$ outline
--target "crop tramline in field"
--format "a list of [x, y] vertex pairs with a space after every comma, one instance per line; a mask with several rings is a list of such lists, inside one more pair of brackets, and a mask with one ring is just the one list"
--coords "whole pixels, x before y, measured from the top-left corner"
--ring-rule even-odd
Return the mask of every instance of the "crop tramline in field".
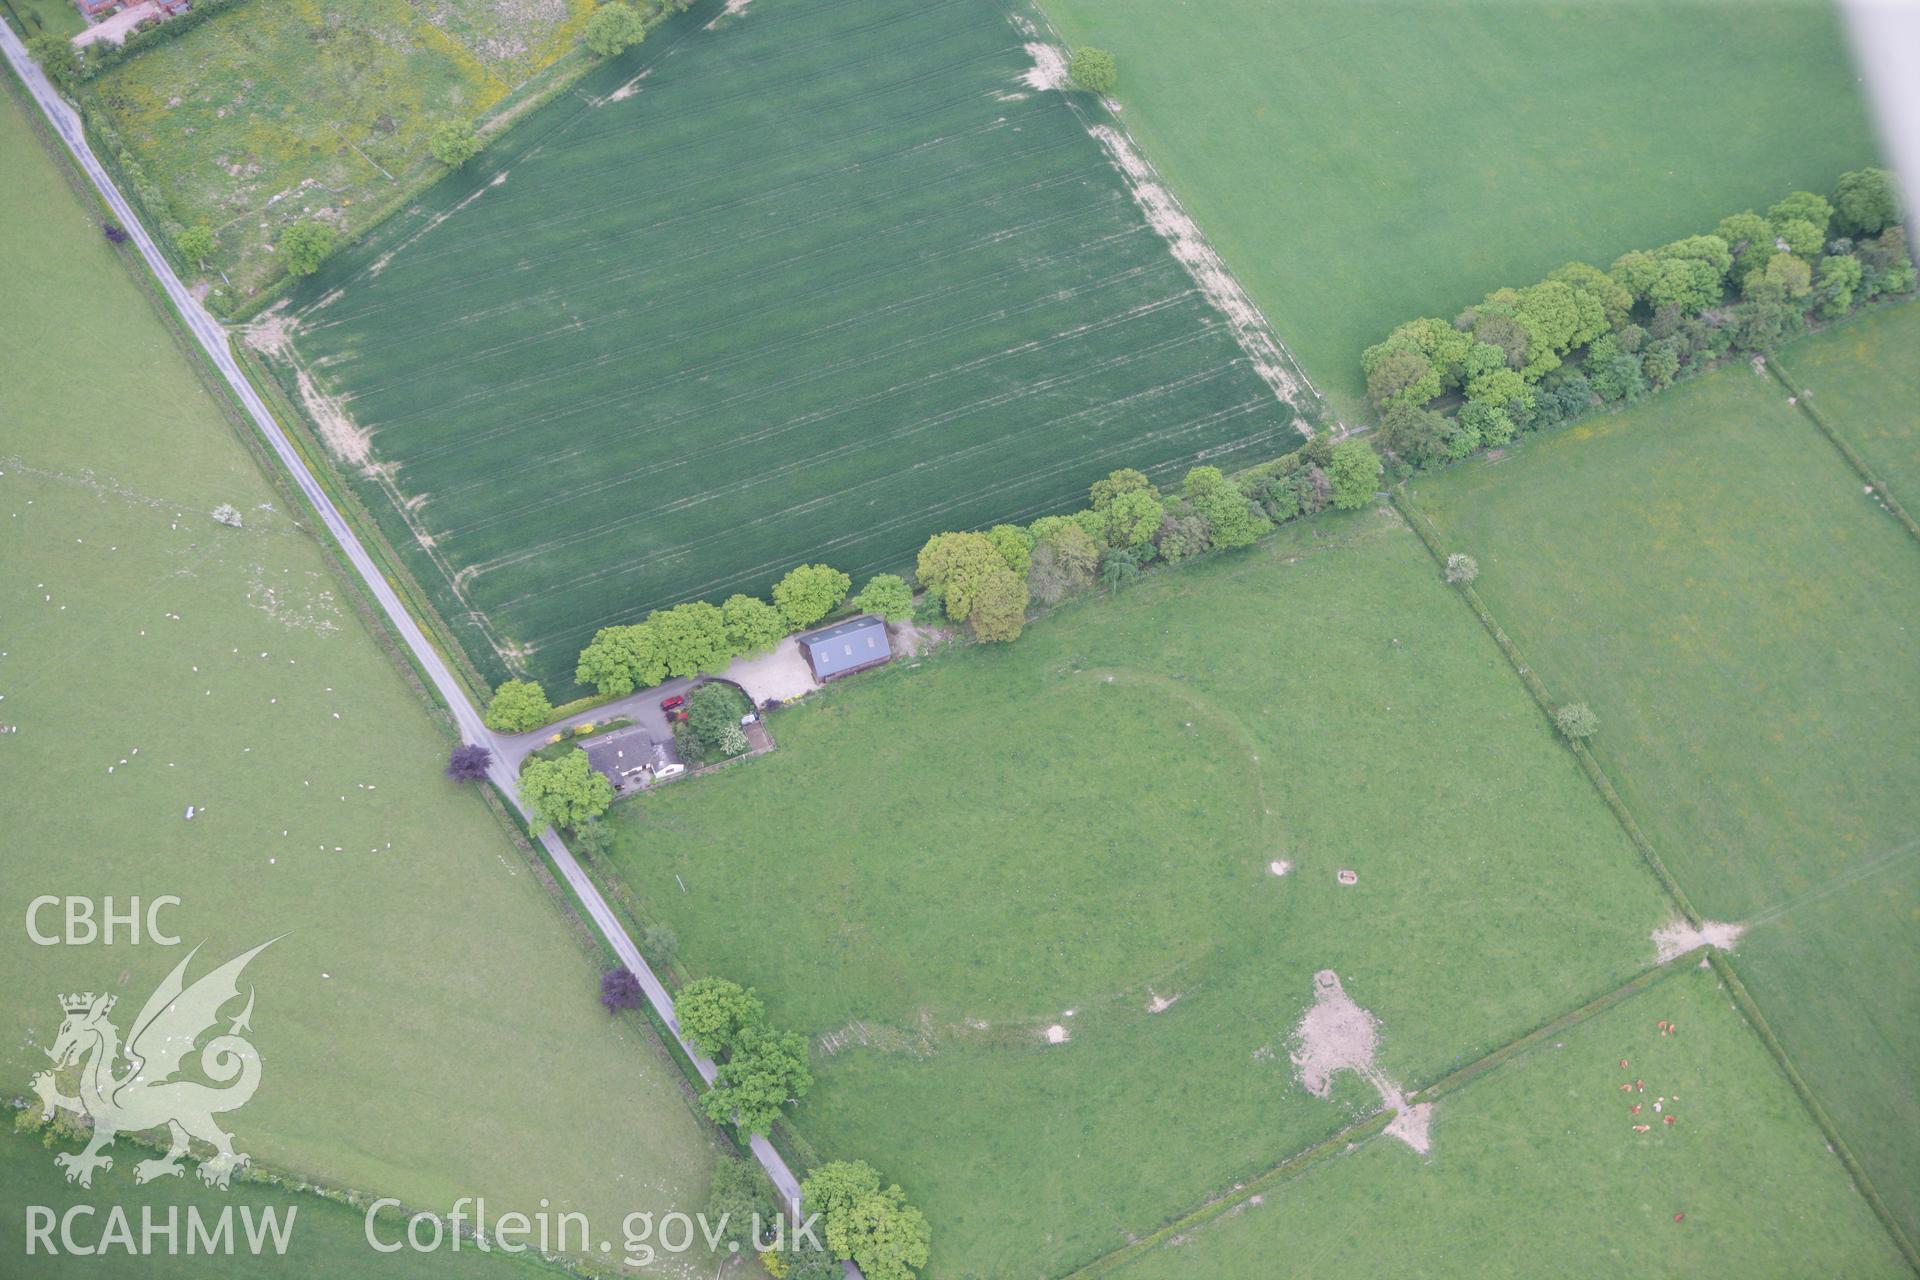
[[929, 532], [1029, 518], [1080, 500], [1088, 482], [1121, 465], [1169, 478], [1202, 459], [1230, 467], [1286, 451], [1301, 429], [1242, 313], [1218, 303], [1221, 272], [1196, 269], [1192, 242], [1170, 243], [1166, 217], [1088, 130], [1097, 102], [1075, 104], [1036, 68], [1034, 23], [984, 0], [901, 7], [865, 0], [822, 5], [760, 0], [745, 12], [699, 9], [588, 80], [333, 266], [255, 331], [389, 537], [489, 679], [524, 669], [562, 689], [593, 630], [682, 600], [761, 590], [793, 563], [824, 560], [857, 575], [902, 566]]

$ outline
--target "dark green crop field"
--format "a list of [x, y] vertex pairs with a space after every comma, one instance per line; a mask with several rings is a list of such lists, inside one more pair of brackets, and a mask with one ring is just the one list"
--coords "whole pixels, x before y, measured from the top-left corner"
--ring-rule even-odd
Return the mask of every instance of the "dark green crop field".
[[1294, 417], [1130, 194], [1128, 182], [1066, 95], [1031, 84], [1030, 20], [987, 0], [903, 6], [879, 0], [758, 0], [745, 11], [703, 6], [603, 69], [313, 280], [274, 321], [271, 347], [375, 514], [490, 679], [522, 668], [564, 693], [579, 649], [596, 629], [682, 600], [764, 589], [794, 563], [823, 560], [857, 575], [903, 564], [930, 532], [1035, 516], [1083, 497], [1087, 483], [1120, 465], [1168, 476], [1203, 458], [1226, 467], [1280, 453], [1298, 441]]

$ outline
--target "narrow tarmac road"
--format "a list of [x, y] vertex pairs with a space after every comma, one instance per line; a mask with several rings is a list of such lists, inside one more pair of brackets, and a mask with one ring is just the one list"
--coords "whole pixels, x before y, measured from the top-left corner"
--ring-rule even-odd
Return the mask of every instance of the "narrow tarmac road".
[[[489, 747], [494, 756], [489, 775], [524, 816], [531, 816], [519, 805], [515, 767], [525, 749], [486, 728], [477, 709], [289, 441], [233, 357], [226, 330], [189, 293], [134, 212], [90, 150], [77, 113], [47, 79], [12, 29], [0, 22], [0, 46], [13, 71], [129, 235], [176, 310], [341, 549], [454, 716], [464, 741]], [[670, 997], [604, 899], [553, 828], [542, 831], [539, 840], [591, 919], [622, 961], [638, 976], [649, 1000], [707, 1082], [713, 1081], [717, 1067], [681, 1036]], [[750, 1147], [784, 1201], [798, 1212], [799, 1183], [781, 1155], [763, 1137], [754, 1137]]]

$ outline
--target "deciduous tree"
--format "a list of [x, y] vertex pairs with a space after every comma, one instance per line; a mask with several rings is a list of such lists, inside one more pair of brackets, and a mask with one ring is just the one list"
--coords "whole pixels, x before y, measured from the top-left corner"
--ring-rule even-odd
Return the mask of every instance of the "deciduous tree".
[[731, 1044], [725, 1061], [720, 1063], [713, 1087], [703, 1096], [703, 1109], [715, 1123], [734, 1123], [743, 1134], [764, 1134], [770, 1129], [785, 1104], [802, 1098], [812, 1085], [807, 1038], [795, 1032], [775, 1030], [758, 1022], [742, 1028]]
[[1035, 541], [1034, 536], [1027, 530], [1019, 526], [1007, 524], [997, 524], [988, 530], [987, 537], [1009, 569], [1017, 575], [1024, 576], [1029, 566], [1030, 555]]
[[1823, 317], [1832, 318], [1842, 315], [1854, 305], [1855, 293], [1863, 280], [1863, 268], [1859, 259], [1851, 255], [1834, 254], [1824, 258], [1820, 263], [1818, 289], [1820, 300], [1820, 313]]
[[1188, 506], [1181, 515], [1170, 512], [1164, 519], [1155, 540], [1159, 556], [1171, 565], [1203, 553], [1210, 547], [1210, 526], [1206, 518]]
[[462, 743], [452, 749], [445, 772], [449, 779], [459, 782], [479, 781], [485, 779], [492, 760], [492, 753], [486, 746]]
[[509, 680], [498, 687], [489, 703], [484, 719], [488, 727], [502, 733], [521, 733], [540, 727], [552, 719], [553, 709], [541, 685], [534, 681]]
[[1099, 547], [1083, 528], [1069, 520], [1063, 520], [1048, 534], [1038, 537], [1030, 561], [1028, 580], [1031, 597], [1049, 605], [1084, 592], [1092, 586], [1099, 562]]
[[898, 622], [910, 616], [913, 608], [912, 592], [904, 580], [895, 574], [878, 574], [871, 578], [853, 600], [855, 607], [890, 622]]
[[721, 682], [712, 682], [695, 689], [688, 698], [688, 730], [708, 753], [735, 755], [746, 749], [744, 736], [739, 730], [739, 719], [748, 710], [743, 696], [731, 685]]
[[1779, 284], [1788, 298], [1802, 298], [1811, 291], [1811, 268], [1806, 261], [1790, 253], [1775, 253], [1769, 260], [1761, 279], [1768, 283]]
[[1445, 422], [1441, 415], [1433, 411], [1410, 405], [1396, 405], [1383, 416], [1379, 434], [1383, 446], [1411, 466], [1418, 468], [1430, 466], [1445, 456]]
[[26, 41], [29, 56], [39, 63], [47, 75], [60, 84], [70, 84], [79, 71], [78, 59], [70, 40], [53, 33], [44, 31]]
[[449, 168], [459, 168], [479, 152], [480, 146], [473, 122], [463, 117], [443, 121], [434, 129], [429, 142], [429, 149], [436, 160]]
[[1084, 47], [1073, 51], [1068, 63], [1068, 74], [1073, 83], [1083, 89], [1100, 94], [1110, 93], [1117, 83], [1117, 66], [1113, 54], [1100, 48]]
[[213, 253], [215, 246], [215, 235], [208, 224], [202, 222], [182, 229], [174, 239], [176, 248], [182, 256], [197, 265], [202, 265], [205, 259]]
[[1118, 495], [1100, 513], [1103, 517], [1103, 540], [1107, 546], [1124, 546], [1150, 557], [1152, 540], [1165, 513], [1164, 504], [1149, 490], [1136, 490]]
[[646, 624], [670, 677], [686, 677], [725, 670], [733, 655], [723, 615], [719, 607], [703, 601], [689, 601], [649, 614]]
[[[1157, 499], [1160, 493], [1143, 472], [1130, 468], [1123, 468], [1112, 471], [1105, 478], [1093, 482], [1089, 489], [1090, 501], [1093, 510], [1103, 512], [1109, 508], [1115, 499], [1125, 494], [1136, 492], [1145, 492]], [[1035, 528], [1036, 536], [1041, 532]]]
[[975, 532], [948, 532], [934, 535], [923, 547], [917, 559], [916, 575], [922, 586], [941, 595], [948, 618], [963, 622], [971, 613], [975, 593], [990, 573], [1006, 566], [999, 552], [985, 535]]
[[643, 16], [631, 5], [620, 3], [604, 3], [597, 6], [588, 21], [582, 36], [583, 42], [590, 51], [601, 57], [612, 57], [641, 42], [647, 33]]
[[720, 606], [728, 649], [736, 656], [751, 656], [772, 651], [787, 632], [785, 619], [778, 609], [761, 599], [744, 594], [734, 594]]
[[[1549, 279], [1561, 281], [1590, 296], [1599, 302], [1606, 328], [1617, 327], [1625, 322], [1633, 304], [1633, 295], [1620, 282], [1598, 268], [1584, 262], [1571, 262], [1549, 274]], [[1600, 335], [1596, 332], [1575, 341], [1582, 345]]]
[[1422, 404], [1441, 393], [1440, 378], [1434, 373], [1428, 360], [1421, 352], [1405, 347], [1387, 347], [1383, 345], [1370, 348], [1363, 355], [1363, 366], [1366, 374], [1368, 398], [1376, 409], [1381, 411], [1399, 404]]
[[924, 1266], [929, 1255], [930, 1229], [922, 1212], [907, 1202], [904, 1192], [897, 1184], [865, 1191], [842, 1210], [826, 1217], [826, 1241], [829, 1251], [853, 1261], [870, 1280], [912, 1280], [918, 1268]]
[[282, 234], [279, 248], [289, 271], [296, 276], [312, 275], [332, 251], [336, 237], [335, 229], [329, 224], [311, 220], [303, 220], [292, 225]]
[[576, 667], [576, 682], [593, 686], [604, 696], [624, 696], [639, 688], [654, 686], [668, 677], [668, 663], [657, 632], [647, 623], [602, 628], [580, 655]]
[[1790, 194], [1769, 208], [1768, 217], [1777, 230], [1782, 221], [1797, 219], [1813, 224], [1824, 237], [1834, 209], [1826, 199], [1812, 192], [1799, 191]]
[[1599, 726], [1598, 717], [1586, 703], [1580, 702], [1561, 706], [1555, 712], [1554, 717], [1557, 728], [1570, 740], [1583, 740], [1597, 733]]
[[1728, 216], [1719, 223], [1714, 232], [1727, 244], [1734, 258], [1736, 279], [1741, 278], [1752, 271], [1763, 269], [1766, 260], [1773, 251], [1774, 234], [1772, 224], [1765, 218], [1750, 210]]
[[1231, 483], [1225, 483], [1192, 501], [1193, 511], [1206, 521], [1210, 545], [1216, 549], [1232, 549], [1250, 545], [1270, 529], [1271, 525], [1264, 513]]
[[[1515, 431], [1515, 425], [1504, 401], [1480, 398], [1467, 400], [1458, 413], [1459, 425], [1473, 434], [1480, 446], [1499, 446], [1511, 441]], [[1336, 505], [1338, 505], [1338, 484], [1336, 480]]]
[[1902, 211], [1898, 187], [1891, 173], [1885, 169], [1869, 168], [1843, 174], [1838, 182], [1833, 203], [1835, 221], [1842, 233], [1855, 238], [1875, 235], [1901, 221]]
[[614, 794], [612, 786], [606, 777], [593, 769], [584, 750], [576, 748], [555, 760], [531, 758], [524, 767], [519, 782], [520, 798], [536, 815], [535, 831], [549, 824], [562, 828], [575, 826], [604, 812], [611, 804]]
[[792, 628], [802, 628], [819, 621], [840, 605], [851, 586], [851, 577], [824, 564], [800, 565], [788, 573], [773, 588], [773, 601]]
[[1333, 485], [1332, 496], [1334, 505], [1340, 509], [1354, 509], [1365, 505], [1372, 500], [1375, 484], [1381, 472], [1381, 464], [1377, 455], [1365, 440], [1351, 437], [1334, 445], [1329, 473]]
[[1826, 245], [1824, 229], [1804, 219], [1790, 218], [1775, 222], [1774, 227], [1776, 247], [1783, 244], [1787, 252], [1808, 260], [1818, 257]]
[[639, 1007], [644, 999], [644, 994], [638, 977], [623, 965], [606, 970], [601, 980], [600, 999], [611, 1015], [621, 1010]]
[[737, 1256], [758, 1245], [755, 1222], [763, 1229], [774, 1221], [776, 1211], [767, 1177], [756, 1163], [726, 1156], [717, 1162], [712, 1175], [705, 1216], [714, 1244]]
[[1005, 642], [1017, 639], [1022, 632], [1029, 600], [1029, 590], [1024, 577], [1001, 564], [983, 576], [974, 593], [968, 620], [976, 639], [987, 642]]
[[718, 1058], [730, 1050], [745, 1028], [762, 1024], [765, 1016], [764, 1006], [755, 993], [728, 979], [708, 976], [688, 982], [674, 996], [674, 1012], [682, 1034], [707, 1057]]

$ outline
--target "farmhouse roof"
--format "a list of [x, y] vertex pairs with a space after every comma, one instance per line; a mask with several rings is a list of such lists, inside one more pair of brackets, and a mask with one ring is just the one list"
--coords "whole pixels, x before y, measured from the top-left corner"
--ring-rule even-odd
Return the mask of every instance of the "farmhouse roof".
[[591, 766], [617, 785], [623, 785], [635, 779], [646, 765], [658, 765], [662, 760], [655, 743], [644, 727], [636, 726], [588, 739], [583, 745]]
[[862, 616], [799, 636], [798, 644], [807, 658], [817, 680], [824, 681], [888, 661], [892, 655], [884, 621], [871, 615]]

